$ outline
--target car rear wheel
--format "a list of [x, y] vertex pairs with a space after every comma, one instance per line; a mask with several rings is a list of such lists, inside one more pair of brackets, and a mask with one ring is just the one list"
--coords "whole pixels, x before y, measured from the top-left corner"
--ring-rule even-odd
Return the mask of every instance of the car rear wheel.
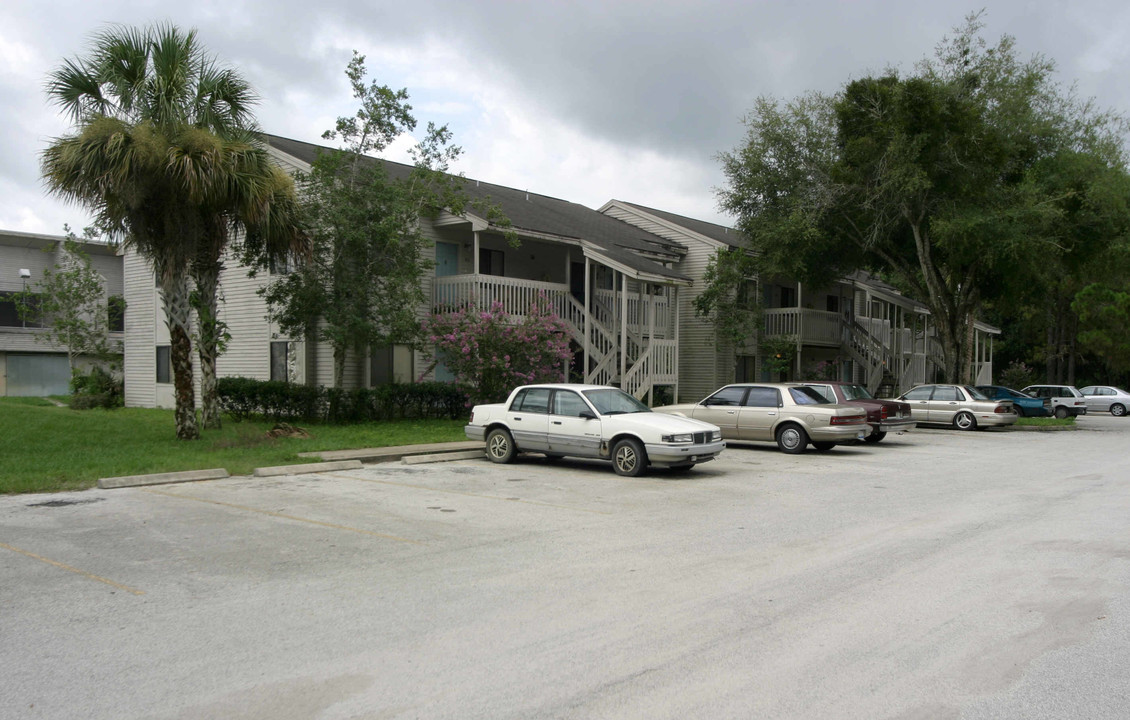
[[638, 441], [629, 438], [620, 440], [612, 448], [612, 459], [614, 470], [619, 476], [636, 477], [642, 474], [647, 465], [647, 460], [642, 446]]
[[879, 431], [875, 431], [864, 437], [866, 442], [871, 443], [877, 443], [883, 440], [887, 433]]
[[1066, 419], [1070, 414], [1066, 407], [1062, 406], [1058, 406], [1055, 410], [1054, 414], [1057, 419]]
[[1018, 417], [1027, 417], [1027, 413], [1023, 407], [1017, 404], [1014, 404], [1014, 409]]
[[953, 423], [956, 428], [960, 430], [976, 430], [977, 424], [975, 417], [971, 414], [967, 412], [960, 412], [954, 418]]
[[499, 463], [508, 463], [512, 462], [516, 454], [516, 450], [512, 436], [507, 430], [500, 428], [496, 428], [489, 432], [486, 439], [486, 448], [488, 457], [492, 462]]
[[776, 434], [776, 441], [780, 450], [786, 453], [793, 454], [803, 453], [808, 442], [808, 438], [806, 432], [800, 427], [796, 425], [790, 424], [779, 429]]
[[824, 452], [828, 451], [834, 448], [836, 443], [832, 442], [815, 442], [815, 440], [812, 444], [817, 451]]
[[1121, 417], [1126, 415], [1126, 407], [1121, 404], [1116, 403], [1111, 405], [1110, 412], [1113, 416], [1117, 417]]

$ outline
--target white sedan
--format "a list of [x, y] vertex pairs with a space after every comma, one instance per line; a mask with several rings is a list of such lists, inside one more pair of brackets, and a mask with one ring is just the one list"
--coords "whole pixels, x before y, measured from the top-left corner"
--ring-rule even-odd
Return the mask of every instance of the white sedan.
[[488, 459], [498, 463], [510, 463], [518, 453], [532, 451], [554, 458], [567, 456], [611, 459], [616, 474], [637, 477], [649, 466], [667, 467], [680, 471], [690, 470], [696, 464], [714, 459], [725, 447], [720, 428], [714, 425], [691, 419], [655, 413], [633, 397], [614, 387], [574, 384], [545, 384], [519, 387], [512, 392], [505, 403], [478, 405], [473, 408], [465, 433], [471, 440], [485, 440]]

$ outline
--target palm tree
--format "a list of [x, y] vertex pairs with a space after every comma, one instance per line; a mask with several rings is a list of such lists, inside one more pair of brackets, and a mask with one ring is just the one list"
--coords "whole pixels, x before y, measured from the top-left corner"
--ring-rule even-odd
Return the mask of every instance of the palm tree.
[[[149, 261], [155, 272], [170, 334], [176, 403], [176, 435], [184, 439], [198, 439], [192, 371], [190, 323], [193, 306], [189, 273], [194, 274], [198, 288], [197, 306], [202, 324], [202, 350], [211, 359], [205, 371], [212, 378], [204, 406], [216, 408], [214, 363], [218, 341], [216, 290], [222, 254], [233, 229], [246, 228], [279, 215], [267, 208], [274, 199], [285, 209], [287, 189], [269, 163], [264, 146], [254, 138], [256, 129], [250, 108], [256, 98], [245, 80], [233, 70], [219, 68], [198, 43], [195, 30], [184, 33], [170, 25], [141, 28], [113, 26], [95, 36], [88, 57], [66, 61], [50, 75], [47, 93], [76, 123], [76, 133], [54, 140], [42, 156], [42, 167], [49, 191], [93, 209], [101, 225]], [[206, 413], [206, 420], [218, 419], [218, 412]]]

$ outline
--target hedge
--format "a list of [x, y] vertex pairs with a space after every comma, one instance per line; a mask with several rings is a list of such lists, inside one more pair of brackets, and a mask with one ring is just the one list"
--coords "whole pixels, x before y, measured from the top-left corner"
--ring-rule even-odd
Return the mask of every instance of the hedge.
[[259, 418], [277, 422], [287, 421], [320, 422], [340, 424], [402, 419], [456, 419], [467, 415], [468, 398], [466, 393], [455, 384], [434, 382], [383, 385], [349, 390], [299, 385], [278, 381], [266, 381], [237, 377], [226, 377], [218, 379], [218, 392], [223, 411], [236, 421], [252, 418]]

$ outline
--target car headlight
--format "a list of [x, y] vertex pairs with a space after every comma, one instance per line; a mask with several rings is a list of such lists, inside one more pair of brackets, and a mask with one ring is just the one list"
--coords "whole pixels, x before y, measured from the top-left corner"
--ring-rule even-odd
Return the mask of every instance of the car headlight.
[[722, 439], [722, 435], [721, 430], [716, 430], [712, 432], [711, 441], [719, 441]]
[[693, 433], [680, 433], [675, 434], [665, 435], [661, 438], [663, 442], [672, 443], [693, 443]]

